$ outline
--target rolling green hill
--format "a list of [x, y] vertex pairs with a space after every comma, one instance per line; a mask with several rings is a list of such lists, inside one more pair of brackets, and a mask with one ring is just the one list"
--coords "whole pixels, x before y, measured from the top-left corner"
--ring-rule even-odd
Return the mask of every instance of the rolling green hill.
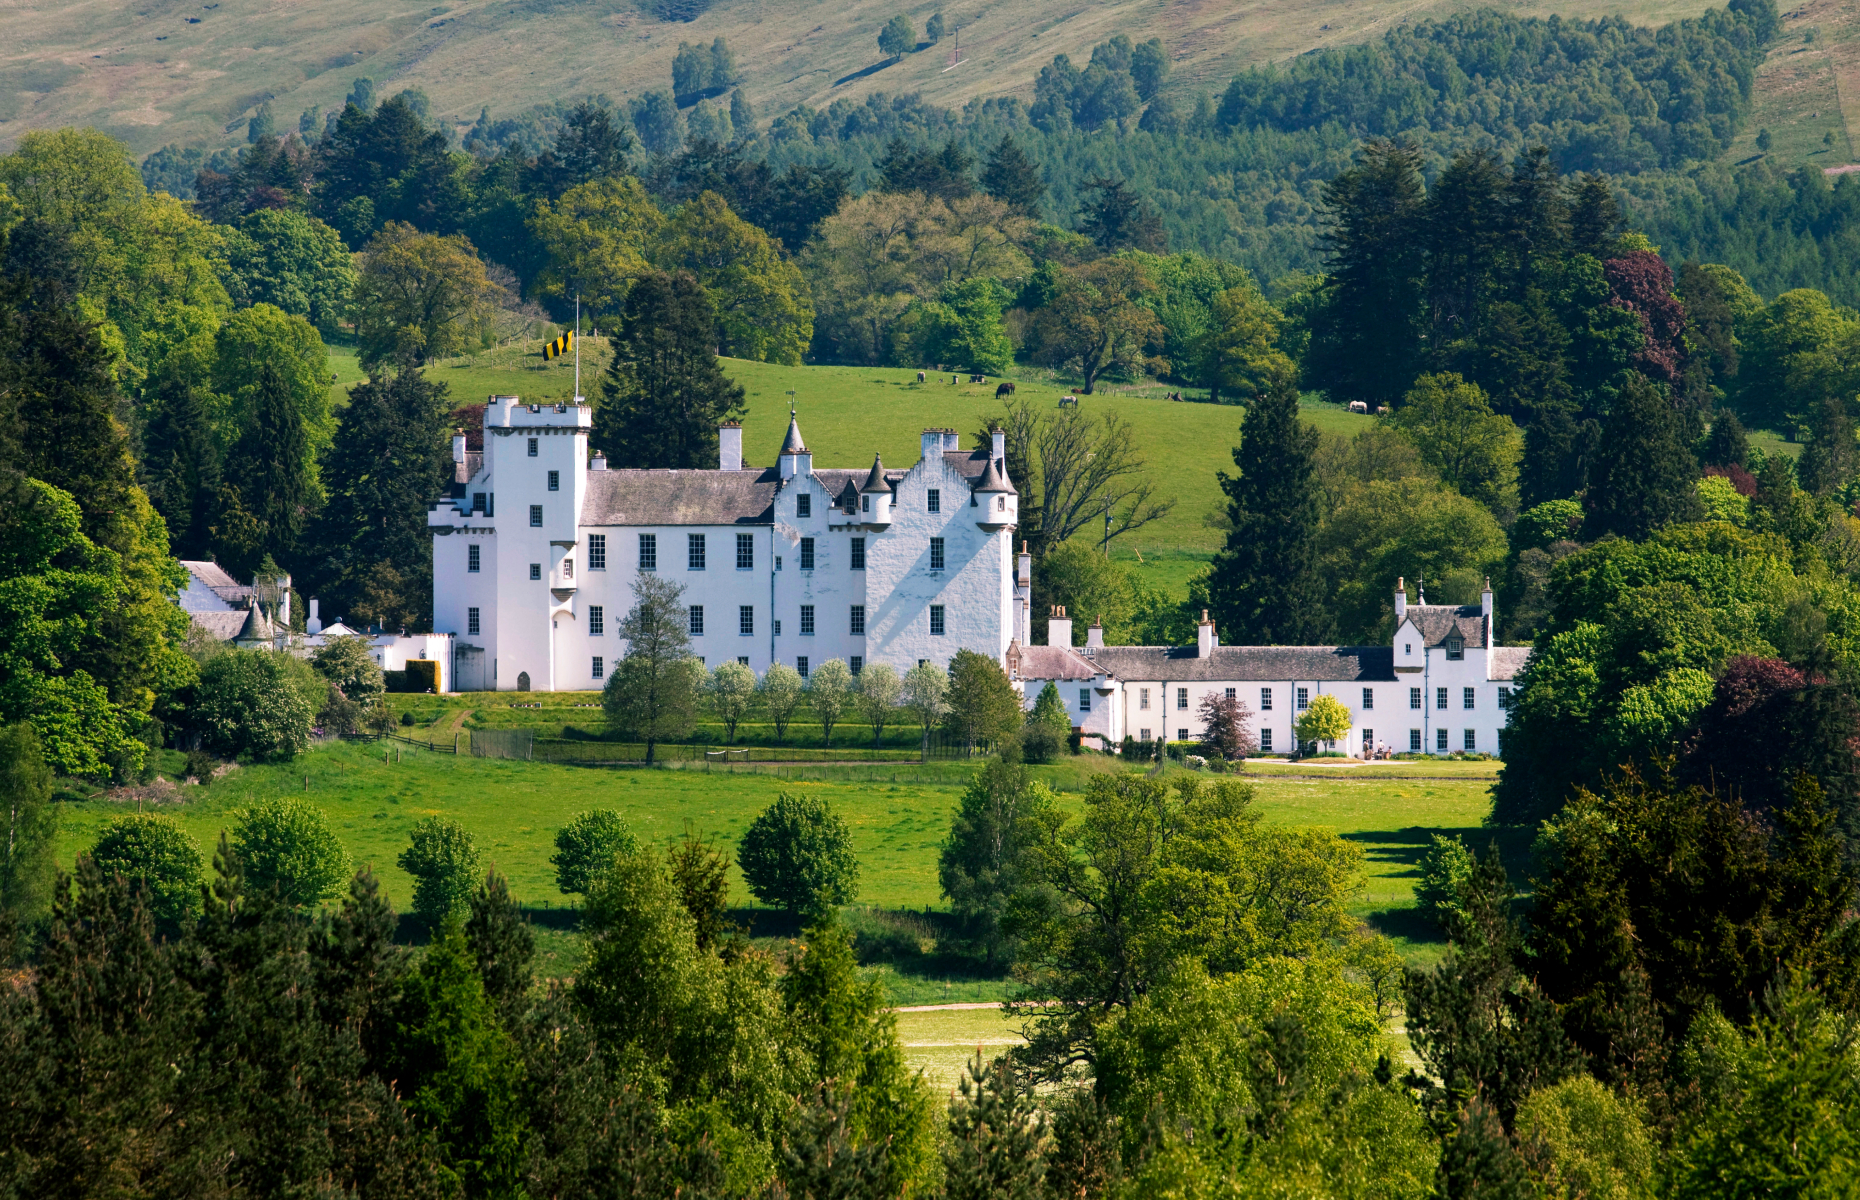
[[[207, 146], [243, 142], [243, 122], [268, 98], [284, 128], [309, 106], [338, 107], [357, 76], [370, 76], [389, 92], [416, 85], [432, 97], [434, 115], [466, 126], [484, 105], [503, 115], [557, 99], [602, 92], [617, 100], [667, 86], [677, 43], [727, 37], [744, 73], [743, 86], [766, 119], [803, 102], [816, 106], [877, 91], [918, 94], [937, 105], [958, 106], [974, 98], [1014, 94], [1028, 99], [1039, 68], [1063, 51], [1082, 61], [1094, 44], [1118, 32], [1162, 39], [1173, 60], [1172, 90], [1215, 91], [1239, 68], [1374, 36], [1396, 23], [1470, 7], [1459, 0], [1101, 0], [1097, 3], [866, 0], [830, 5], [793, 0], [720, 0], [692, 22], [666, 22], [627, 0], [456, 0], [446, 3], [255, 0], [81, 0], [57, 6], [38, 0], [0, 7], [0, 151], [27, 131], [80, 123], [105, 129], [141, 155], [168, 142]], [[1498, 5], [1510, 13], [1592, 17], [1616, 12], [1651, 25], [1703, 12], [1705, 0], [1526, 0]], [[875, 46], [876, 31], [901, 8], [919, 28], [937, 10], [960, 32], [963, 62], [951, 67], [956, 37], [886, 64]], [[1824, 27], [1846, 19], [1837, 5], [1828, 4]]]

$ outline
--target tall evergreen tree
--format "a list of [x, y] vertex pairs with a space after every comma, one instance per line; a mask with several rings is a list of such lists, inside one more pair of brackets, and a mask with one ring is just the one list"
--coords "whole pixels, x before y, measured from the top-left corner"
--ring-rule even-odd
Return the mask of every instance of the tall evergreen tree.
[[173, 552], [181, 559], [203, 559], [211, 556], [214, 507], [222, 483], [219, 445], [210, 418], [207, 393], [177, 372], [158, 383], [144, 439], [143, 475], [151, 500], [168, 524]]
[[1668, 524], [1696, 519], [1700, 504], [1695, 486], [1699, 472], [1680, 419], [1660, 388], [1638, 374], [1628, 375], [1600, 443], [1586, 501], [1585, 536], [1599, 537], [1611, 532], [1630, 539], [1639, 539]]
[[1507, 258], [1507, 181], [1496, 154], [1489, 150], [1470, 150], [1456, 157], [1441, 173], [1426, 197], [1423, 226], [1428, 257], [1427, 282], [1428, 317], [1435, 360], [1443, 365], [1454, 361], [1454, 345], [1475, 336], [1498, 287], [1501, 268]]
[[715, 467], [718, 453], [718, 423], [743, 414], [744, 389], [726, 377], [717, 362], [714, 312], [704, 290], [689, 273], [654, 273], [637, 281], [628, 295], [610, 364], [603, 380], [590, 441], [617, 468], [693, 469]]
[[312, 580], [340, 610], [378, 619], [384, 624], [424, 626], [431, 618], [431, 541], [425, 523], [426, 504], [443, 492], [451, 473], [446, 421], [449, 404], [447, 384], [427, 380], [420, 371], [410, 370], [385, 378], [378, 376], [353, 388], [323, 468], [330, 494], [319, 520], [319, 545]]
[[1041, 203], [1047, 189], [1037, 164], [1025, 152], [1012, 136], [1004, 134], [990, 154], [981, 177], [981, 184], [987, 194], [1001, 201], [1020, 214], [1035, 220], [1041, 217]]
[[51, 773], [43, 760], [38, 737], [30, 725], [21, 723], [0, 728], [0, 919], [10, 918], [22, 924], [40, 919], [49, 905], [56, 871], [55, 846], [58, 824], [57, 809], [51, 801]]
[[1579, 495], [1588, 487], [1590, 474], [1601, 440], [1601, 427], [1593, 419], [1579, 421], [1569, 412], [1559, 408], [1539, 413], [1527, 428], [1519, 475], [1521, 507], [1528, 508], [1551, 500], [1568, 499]]
[[250, 533], [242, 537], [228, 537], [221, 542], [226, 559], [236, 572], [250, 572], [266, 554], [288, 561], [294, 559], [313, 495], [313, 484], [306, 466], [308, 436], [301, 411], [282, 372], [273, 363], [259, 363], [251, 420], [227, 456], [222, 483], [222, 520], [229, 533], [235, 522], [225, 516], [236, 508], [246, 516]]
[[1375, 138], [1365, 143], [1355, 165], [1325, 185], [1324, 199], [1331, 223], [1322, 243], [1330, 265], [1322, 303], [1313, 317], [1312, 341], [1306, 363], [1307, 383], [1340, 399], [1365, 401], [1372, 407], [1397, 405], [1416, 374], [1423, 309], [1423, 249], [1419, 226], [1423, 208], [1419, 148], [1410, 143]]
[[1148, 201], [1129, 189], [1122, 179], [1095, 175], [1085, 183], [1079, 213], [1079, 231], [1091, 239], [1105, 252], [1132, 249], [1158, 254], [1167, 253], [1167, 237], [1158, 214]]
[[1316, 428], [1298, 419], [1298, 388], [1288, 379], [1281, 379], [1248, 410], [1239, 445], [1231, 452], [1238, 473], [1219, 475], [1232, 527], [1209, 575], [1209, 594], [1219, 633], [1228, 644], [1309, 644], [1323, 641], [1330, 628], [1329, 613], [1317, 571], [1316, 544], [1319, 516], [1313, 469], [1320, 437]]
[[1797, 466], [1798, 478], [1803, 489], [1817, 496], [1826, 496], [1839, 491], [1852, 481], [1860, 467], [1860, 446], [1856, 446], [1854, 422], [1843, 399], [1825, 398], [1813, 414], [1811, 435], [1800, 456]]

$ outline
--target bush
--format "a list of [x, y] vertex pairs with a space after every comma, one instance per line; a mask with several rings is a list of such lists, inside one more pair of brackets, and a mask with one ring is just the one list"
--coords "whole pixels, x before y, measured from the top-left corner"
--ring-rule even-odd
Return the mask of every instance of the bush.
[[121, 875], [125, 880], [139, 881], [147, 888], [151, 911], [159, 921], [179, 922], [195, 910], [200, 902], [199, 886], [203, 868], [202, 854], [175, 818], [151, 813], [124, 814], [111, 820], [92, 848], [89, 856], [106, 877]]
[[402, 713], [399, 719], [399, 724], [403, 727], [411, 727], [415, 725], [415, 719], [412, 713], [410, 711]]
[[183, 778], [193, 778], [202, 784], [210, 783], [214, 770], [221, 764], [219, 759], [202, 749], [194, 749], [187, 754], [182, 774]]
[[310, 659], [313, 667], [348, 699], [364, 706], [372, 705], [386, 688], [383, 670], [374, 658], [372, 644], [367, 637], [355, 633], [331, 639]]
[[1023, 761], [1039, 764], [1048, 763], [1057, 757], [1064, 742], [1056, 730], [1043, 722], [1029, 721], [1022, 731], [1021, 748]]
[[639, 841], [615, 810], [602, 809], [579, 813], [561, 828], [555, 837], [556, 853], [549, 861], [556, 867], [558, 888], [563, 894], [586, 894], [595, 878], [611, 864], [616, 855], [639, 853]]
[[783, 794], [755, 819], [739, 845], [738, 862], [750, 890], [759, 900], [814, 920], [828, 915], [857, 896], [858, 864], [850, 845], [850, 833], [846, 824], [823, 799]]
[[202, 667], [193, 717], [208, 748], [229, 756], [243, 756], [260, 760], [287, 760], [307, 749], [315, 706], [303, 696], [294, 666], [302, 666], [289, 656], [268, 651], [232, 651], [217, 655]]
[[259, 889], [276, 888], [281, 899], [290, 904], [308, 906], [338, 893], [351, 873], [350, 858], [322, 810], [301, 799], [284, 798], [266, 801], [237, 812], [232, 841], [248, 884]]
[[415, 825], [410, 836], [410, 846], [398, 857], [398, 865], [416, 879], [412, 907], [414, 912], [436, 923], [464, 906], [478, 880], [481, 856], [471, 835], [456, 822], [441, 817], [429, 817]]

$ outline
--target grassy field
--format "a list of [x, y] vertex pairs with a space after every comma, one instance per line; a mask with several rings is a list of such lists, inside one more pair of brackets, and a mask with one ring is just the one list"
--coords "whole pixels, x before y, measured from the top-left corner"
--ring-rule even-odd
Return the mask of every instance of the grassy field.
[[[1041, 0], [1014, 5], [968, 0], [900, 5], [890, 0], [854, 0], [829, 7], [797, 0], [720, 0], [689, 23], [659, 21], [644, 3], [561, 4], [557, 0], [325, 1], [308, 5], [262, 0], [145, 3], [141, 0], [20, 1], [0, 8], [0, 151], [28, 130], [89, 123], [125, 140], [139, 156], [168, 142], [214, 146], [243, 142], [245, 119], [268, 98], [283, 128], [312, 105], [338, 108], [356, 76], [370, 76], [388, 93], [415, 86], [431, 95], [434, 116], [464, 128], [487, 106], [500, 118], [540, 103], [602, 92], [617, 100], [668, 86], [677, 44], [726, 37], [735, 50], [746, 90], [766, 119], [803, 102], [820, 108], [843, 96], [856, 102], [873, 92], [918, 93], [935, 103], [957, 108], [973, 98], [1017, 94], [1029, 100], [1037, 72], [1061, 51], [1082, 64], [1093, 45], [1117, 33], [1162, 38], [1174, 62], [1171, 87], [1185, 94], [1217, 90], [1242, 67], [1378, 36], [1392, 25], [1469, 6], [1467, 0], [1231, 0], [1217, 4], [1161, 4], [1153, 0], [1106, 0], [1088, 5]], [[1511, 11], [1584, 17], [1621, 13], [1640, 23], [1661, 23], [1706, 9], [1705, 0], [1521, 0]], [[887, 19], [902, 11], [919, 28], [937, 10], [960, 35], [963, 62], [952, 67], [955, 38], [892, 61], [881, 61], [874, 38]]]
[[1725, 161], [1742, 164], [1763, 157], [1755, 142], [1760, 131], [1768, 128], [1772, 139], [1770, 160], [1787, 165], [1804, 163], [1826, 168], [1852, 164], [1860, 155], [1855, 139], [1856, 121], [1860, 121], [1860, 18], [1852, 6], [1837, 0], [1812, 0], [1806, 4], [1784, 5], [1782, 30], [1759, 71], [1752, 117], [1726, 154]]

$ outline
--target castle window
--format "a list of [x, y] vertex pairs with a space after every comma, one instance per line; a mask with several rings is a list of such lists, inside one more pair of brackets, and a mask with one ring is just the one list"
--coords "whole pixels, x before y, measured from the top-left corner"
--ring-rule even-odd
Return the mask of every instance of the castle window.
[[930, 571], [941, 571], [945, 569], [945, 539], [933, 536], [930, 540]]
[[588, 632], [590, 636], [602, 636], [604, 632], [604, 606], [595, 605], [588, 608]]
[[1300, 687], [1296, 689], [1295, 706], [1298, 711], [1303, 711], [1309, 708], [1309, 689], [1305, 687]]
[[932, 605], [929, 612], [930, 626], [930, 631], [932, 635], [940, 636], [945, 634], [945, 607], [941, 605]]
[[533, 581], [540, 581], [542, 577], [541, 567], [541, 563], [531, 563], [529, 566], [529, 579]]
[[852, 636], [863, 636], [865, 632], [865, 605], [860, 605], [850, 605], [849, 631]]
[[656, 534], [639, 534], [638, 539], [638, 569], [642, 572], [656, 571]]
[[1446, 644], [1446, 656], [1448, 660], [1453, 661], [1463, 660], [1463, 641], [1459, 636], [1448, 637]]
[[1423, 748], [1422, 737], [1422, 731], [1417, 728], [1411, 728], [1410, 733], [1409, 744], [1408, 748], [1410, 752], [1421, 752]]
[[1270, 729], [1262, 729], [1259, 734], [1259, 750], [1263, 753], [1272, 753], [1272, 737], [1273, 731]]
[[487, 502], [486, 493], [473, 493], [472, 502], [472, 513], [484, 513], [487, 506]]
[[1511, 706], [1512, 690], [1509, 688], [1502, 687], [1498, 689], [1497, 698], [1498, 706], [1500, 710], [1508, 710]]
[[1466, 729], [1463, 733], [1463, 749], [1468, 752], [1472, 752], [1476, 751], [1476, 731], [1472, 729]]
[[803, 493], [796, 496], [796, 516], [800, 519], [806, 519], [811, 517], [811, 495]]
[[1440, 728], [1436, 730], [1436, 744], [1435, 748], [1437, 752], [1447, 752], [1449, 748], [1448, 740], [1449, 736], [1448, 730], [1444, 728]]
[[601, 680], [604, 676], [604, 659], [600, 656], [593, 656], [591, 662], [591, 675], [594, 680]]
[[854, 570], [865, 570], [865, 557], [866, 539], [862, 537], [850, 538], [850, 568]]
[[1230, 687], [1225, 689], [1224, 694], [1225, 699], [1231, 701], [1237, 699], [1237, 689]]
[[550, 470], [547, 474], [547, 490], [551, 492], [556, 492], [560, 490], [560, 474], [559, 470]]
[[743, 604], [739, 609], [739, 636], [753, 636], [754, 632], [753, 606]]
[[481, 569], [481, 547], [475, 544], [468, 547], [468, 555], [467, 570], [471, 573], [479, 573]]
[[1419, 710], [1423, 708], [1422, 688], [1418, 687], [1411, 687], [1409, 690], [1410, 710]]
[[1374, 742], [1373, 729], [1366, 727], [1362, 731], [1362, 748], [1365, 755], [1372, 751], [1374, 747]]
[[467, 634], [477, 636], [480, 632], [480, 609], [476, 607], [470, 607], [467, 611]]
[[532, 527], [541, 527], [543, 524], [543, 506], [538, 504], [529, 506], [529, 525]]
[[1463, 708], [1466, 710], [1473, 710], [1476, 706], [1476, 689], [1472, 687], [1465, 687], [1463, 690]]
[[1448, 708], [1448, 689], [1444, 687], [1440, 687], [1436, 689], [1436, 704], [1435, 706], [1437, 710], [1444, 710]]
[[688, 630], [689, 636], [702, 636], [704, 632], [704, 609], [702, 605], [690, 605], [688, 611]]
[[927, 511], [931, 513], [936, 513], [940, 512], [940, 490], [932, 488], [927, 490]]
[[1374, 704], [1374, 698], [1373, 689], [1366, 687], [1362, 689], [1362, 709], [1366, 711], [1373, 710]]
[[1179, 710], [1187, 710], [1189, 706], [1188, 699], [1188, 689], [1180, 686], [1177, 690], [1177, 699], [1176, 708]]
[[1081, 687], [1078, 691], [1078, 713], [1088, 715], [1091, 711], [1091, 689]]
[[871, 512], [871, 498], [868, 494], [861, 497], [861, 511], [867, 513]]
[[861, 673], [863, 669], [863, 657], [858, 655], [852, 655], [849, 659], [849, 671], [854, 677], [858, 677]]
[[688, 569], [694, 571], [701, 571], [706, 569], [706, 534], [688, 534]]
[[535, 437], [531, 437], [527, 439], [527, 457], [537, 457], [539, 453], [539, 440]]
[[815, 539], [811, 537], [803, 537], [800, 541], [799, 551], [800, 555], [800, 569], [810, 571], [815, 568]]
[[1262, 711], [1271, 711], [1273, 707], [1273, 692], [1270, 687], [1260, 689], [1260, 706]]
[[[1150, 710], [1150, 689], [1142, 687], [1139, 691], [1139, 709], [1145, 711]], [[1141, 740], [1149, 740], [1147, 736]]]
[[738, 533], [736, 537], [736, 570], [752, 570], [754, 565], [754, 539], [752, 534]]
[[562, 561], [562, 577], [566, 580], [572, 579], [574, 574], [574, 563], [572, 557], [565, 557]]
[[587, 565], [589, 570], [604, 570], [606, 553], [606, 535], [590, 535], [588, 539], [588, 560]]
[[815, 605], [800, 605], [800, 635], [805, 636], [813, 636], [815, 632]]
[[804, 681], [808, 679], [810, 673], [809, 658], [805, 656], [798, 656], [796, 659], [796, 671]]

